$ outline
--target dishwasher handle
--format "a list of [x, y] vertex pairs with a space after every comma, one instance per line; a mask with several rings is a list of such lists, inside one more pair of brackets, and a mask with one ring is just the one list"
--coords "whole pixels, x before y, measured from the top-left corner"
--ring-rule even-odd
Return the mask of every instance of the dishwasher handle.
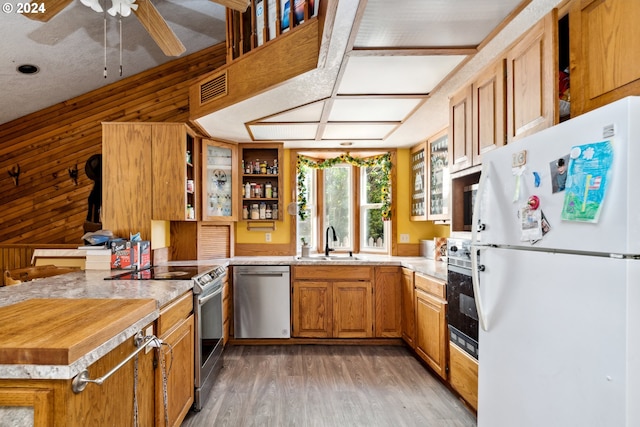
[[285, 275], [288, 275], [288, 273], [281, 272], [259, 271], [255, 271], [253, 272], [238, 272], [237, 275], [242, 276], [258, 276], [281, 277]]

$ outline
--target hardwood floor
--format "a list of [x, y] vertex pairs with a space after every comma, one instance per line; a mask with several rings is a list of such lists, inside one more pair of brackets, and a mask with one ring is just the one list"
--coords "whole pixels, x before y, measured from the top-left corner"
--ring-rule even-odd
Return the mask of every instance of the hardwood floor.
[[233, 346], [226, 349], [224, 355], [224, 366], [209, 399], [199, 413], [189, 412], [182, 427], [227, 426], [388, 426], [476, 426], [476, 418], [449, 390], [415, 359], [405, 347], [381, 346], [283, 345], [279, 346]]

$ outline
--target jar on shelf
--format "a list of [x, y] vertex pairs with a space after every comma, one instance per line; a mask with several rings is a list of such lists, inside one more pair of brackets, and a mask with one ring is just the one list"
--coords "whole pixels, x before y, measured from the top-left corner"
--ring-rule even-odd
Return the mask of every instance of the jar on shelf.
[[272, 187], [272, 198], [277, 198], [278, 196], [278, 192], [277, 187], [278, 189], [277, 185], [273, 186]]
[[187, 215], [187, 219], [195, 219], [195, 211], [192, 205], [188, 204], [187, 207], [186, 213]]
[[243, 205], [242, 218], [245, 220], [249, 218], [249, 213], [247, 205]]
[[260, 160], [258, 159], [255, 160], [253, 167], [253, 173], [255, 174], [259, 174], [260, 172]]
[[260, 219], [259, 216], [259, 211], [258, 204], [252, 204], [251, 211], [250, 215], [252, 220], [256, 220]]
[[265, 219], [272, 219], [272, 209], [270, 205], [267, 205], [266, 208], [265, 215]]
[[264, 161], [260, 164], [260, 173], [263, 174], [267, 174], [267, 163], [268, 162]]
[[279, 204], [276, 203], [272, 204], [272, 219], [278, 219], [278, 205]]
[[266, 219], [266, 204], [264, 203], [260, 203], [259, 210], [259, 219]]
[[267, 182], [265, 186], [265, 197], [267, 198], [271, 198], [273, 197], [272, 192], [272, 186], [271, 182]]
[[[251, 161], [247, 162], [246, 163], [244, 169], [244, 173], [247, 174], [251, 174], [253, 171], [253, 165]], [[244, 160], [243, 161], [244, 163]]]

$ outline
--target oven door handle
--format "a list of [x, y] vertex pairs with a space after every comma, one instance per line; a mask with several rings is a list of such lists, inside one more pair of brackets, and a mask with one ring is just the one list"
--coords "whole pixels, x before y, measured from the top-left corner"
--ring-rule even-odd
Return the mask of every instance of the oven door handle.
[[489, 326], [487, 317], [483, 307], [482, 296], [480, 291], [478, 257], [481, 245], [479, 245], [478, 236], [478, 227], [473, 225], [478, 223], [480, 219], [480, 210], [482, 195], [485, 190], [489, 173], [486, 162], [482, 168], [475, 203], [473, 209], [471, 237], [471, 274], [477, 313], [480, 326], [484, 331], [488, 331]]
[[200, 298], [198, 298], [198, 304], [201, 306], [205, 304], [210, 300], [218, 295], [222, 293], [222, 287], [221, 287], [217, 289], [217, 290], [210, 294], [204, 297]]

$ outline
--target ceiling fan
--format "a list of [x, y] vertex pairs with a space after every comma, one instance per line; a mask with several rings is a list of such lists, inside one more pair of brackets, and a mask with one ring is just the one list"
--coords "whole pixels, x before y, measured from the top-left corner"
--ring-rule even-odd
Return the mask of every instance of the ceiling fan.
[[[113, 6], [106, 11], [113, 16], [120, 12], [122, 16], [128, 16], [132, 11], [166, 56], [179, 56], [186, 51], [184, 46], [150, 0], [110, 0]], [[46, 9], [41, 13], [34, 13], [24, 14], [30, 19], [47, 22], [69, 5], [74, 0], [31, 0], [31, 3], [44, 4]], [[251, 0], [209, 0], [215, 3], [221, 4], [226, 7], [243, 12], [247, 9]], [[82, 3], [96, 11], [102, 12], [102, 0], [81, 0]], [[105, 5], [107, 0], [103, 0]]]
[[[120, 11], [119, 5], [126, 6], [123, 10], [123, 16], [127, 16], [132, 11], [166, 56], [178, 56], [185, 52], [185, 47], [157, 10], [150, 0], [138, 0], [134, 3], [129, 0], [112, 0], [112, 7], [107, 11], [114, 16]], [[25, 16], [31, 19], [47, 22], [59, 13], [74, 0], [44, 0], [46, 10], [42, 13], [26, 14]], [[99, 0], [82, 0], [82, 3], [96, 11], [102, 12], [102, 8]], [[32, 0], [32, 3], [38, 3], [38, 0]]]

